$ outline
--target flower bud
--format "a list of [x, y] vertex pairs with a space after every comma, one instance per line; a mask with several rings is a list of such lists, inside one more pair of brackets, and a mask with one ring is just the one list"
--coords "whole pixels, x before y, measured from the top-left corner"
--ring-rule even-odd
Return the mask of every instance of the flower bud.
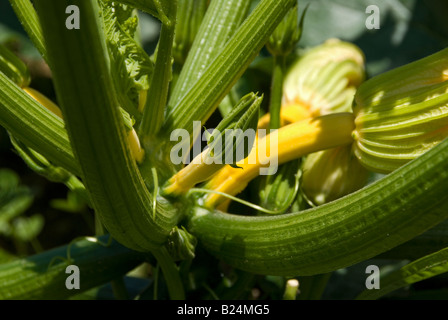
[[357, 86], [365, 79], [364, 62], [364, 56], [361, 50], [353, 44], [334, 39], [330, 39], [323, 44], [313, 48], [307, 52], [296, 61], [290, 69], [285, 79], [284, 86], [284, 90], [283, 105], [296, 104], [308, 107], [310, 113], [314, 116], [323, 115], [334, 112], [350, 112]]
[[298, 18], [298, 7], [296, 4], [286, 15], [282, 21], [277, 27], [273, 33], [270, 37], [267, 43], [267, 48], [272, 55], [277, 56], [285, 56], [295, 49], [296, 45], [300, 39], [302, 34], [303, 24], [303, 19], [306, 13], [306, 8], [299, 23]]
[[355, 104], [354, 111], [356, 128], [353, 133], [355, 141], [355, 153], [363, 165], [373, 171], [384, 173], [391, 172], [407, 162], [421, 155], [440, 142], [448, 136], [448, 48], [422, 59], [392, 70], [372, 78], [361, 85], [355, 97]]
[[176, 225], [172, 230], [169, 236], [167, 247], [169, 252], [175, 261], [191, 259], [195, 258], [195, 248], [197, 243], [197, 239], [182, 227], [180, 230]]
[[350, 145], [330, 149], [311, 154], [306, 157], [303, 166], [303, 170], [302, 189], [307, 199], [315, 205], [320, 205], [337, 199], [353, 192], [363, 187], [367, 182], [369, 172], [359, 163], [358, 159], [354, 156]]

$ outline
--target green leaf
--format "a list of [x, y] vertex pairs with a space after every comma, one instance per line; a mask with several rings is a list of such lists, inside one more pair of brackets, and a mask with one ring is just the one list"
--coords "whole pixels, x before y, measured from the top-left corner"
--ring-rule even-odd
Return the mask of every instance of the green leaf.
[[[170, 21], [170, 12], [165, 8], [170, 6], [165, 4], [168, 1], [162, 0], [119, 0], [117, 2], [129, 5], [135, 8], [139, 9], [148, 13], [165, 23]], [[112, 0], [105, 0], [110, 1]]]
[[22, 241], [30, 241], [37, 237], [42, 230], [44, 225], [44, 217], [39, 214], [35, 214], [29, 217], [19, 217], [14, 220], [13, 227], [13, 233], [14, 237]]
[[[448, 8], [443, 0], [426, 1], [408, 0], [399, 0], [393, 1], [381, 0], [373, 2], [369, 0], [350, 1], [340, 0], [301, 0], [300, 5], [305, 5], [309, 3], [304, 31], [299, 45], [306, 47], [319, 45], [329, 38], [336, 38], [356, 44], [365, 52], [366, 56], [368, 74], [374, 75], [416, 60], [446, 47], [448, 43], [448, 29], [445, 22], [445, 18], [448, 12]], [[380, 30], [368, 30], [365, 26], [365, 22], [369, 15], [365, 13], [367, 7], [373, 4], [377, 5], [380, 11]]]
[[135, 117], [140, 117], [139, 109], [142, 108], [140, 100], [142, 95], [146, 95], [146, 92], [149, 88], [149, 82], [154, 68], [154, 64], [144, 50], [136, 41], [134, 37], [138, 23], [138, 19], [135, 13], [131, 7], [104, 0], [99, 1], [104, 22], [104, 28], [110, 59], [111, 72], [118, 98], [123, 108]]
[[34, 196], [29, 188], [25, 186], [19, 185], [19, 176], [14, 171], [7, 169], [0, 169], [0, 233], [9, 234], [11, 230], [10, 225], [15, 218], [26, 211], [31, 205], [34, 199]]

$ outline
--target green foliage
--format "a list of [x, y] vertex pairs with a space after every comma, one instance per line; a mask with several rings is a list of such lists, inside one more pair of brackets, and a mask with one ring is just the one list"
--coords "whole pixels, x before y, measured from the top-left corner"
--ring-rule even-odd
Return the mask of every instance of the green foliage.
[[133, 8], [128, 6], [115, 3], [112, 4], [108, 1], [100, 1], [102, 14], [104, 22], [105, 34], [111, 60], [112, 76], [119, 100], [123, 108], [134, 116], [138, 116], [138, 112], [140, 100], [140, 95], [149, 88], [149, 83], [154, 67], [152, 61], [135, 39], [138, 25], [138, 18]]
[[[304, 169], [301, 158], [280, 167], [277, 175], [264, 177], [246, 188], [238, 198], [255, 202], [266, 212], [277, 212], [276, 216], [257, 213], [240, 204], [231, 203], [228, 214], [216, 209], [204, 208], [201, 196], [188, 194], [170, 198], [157, 190], [176, 170], [169, 162], [170, 134], [173, 129], [186, 129], [190, 133], [192, 120], [199, 120], [208, 128], [255, 128], [258, 113], [269, 109], [254, 92], [280, 101], [282, 89], [271, 87], [277, 78], [276, 67], [288, 66], [308, 48], [335, 37], [354, 43], [366, 53], [368, 75], [377, 74], [439, 51], [446, 46], [448, 30], [443, 22], [448, 10], [443, 0], [434, 1], [443, 9], [437, 10], [427, 1], [380, 1], [382, 30], [367, 31], [364, 24], [368, 0], [352, 2], [333, 0], [299, 1], [299, 12], [293, 0], [228, 1], [80, 0], [82, 29], [69, 31], [64, 26], [65, 16], [60, 14], [71, 1], [11, 0], [12, 7], [29, 38], [51, 68], [56, 94], [54, 98], [63, 109], [64, 120], [59, 119], [30, 97], [19, 86], [30, 85], [25, 64], [12, 65], [0, 60], [0, 125], [6, 129], [18, 154], [34, 172], [55, 184], [65, 184], [70, 190], [66, 198], [52, 198], [48, 205], [67, 214], [89, 210], [87, 219], [95, 222], [96, 237], [77, 238], [61, 247], [20, 258], [13, 257], [0, 248], [0, 299], [111, 299], [121, 297], [139, 299], [263, 299], [377, 298], [418, 297], [416, 283], [447, 274], [447, 202], [446, 198], [448, 143], [446, 139], [413, 161], [358, 191], [325, 205], [306, 210], [298, 181]], [[30, 211], [36, 193], [21, 183], [19, 174], [2, 169], [0, 173], [0, 235], [15, 244], [15, 255], [24, 255], [23, 244], [31, 244], [37, 252], [42, 249], [36, 238], [44, 232], [45, 215]], [[156, 51], [147, 53], [139, 33], [143, 16], [138, 10], [144, 11], [160, 22], [161, 30]], [[382, 265], [381, 291], [364, 291], [365, 266], [372, 263]], [[139, 126], [138, 134], [146, 153], [144, 163], [137, 164], [131, 153], [126, 134], [134, 124]], [[63, 272], [69, 263], [81, 267], [82, 291], [70, 291], [63, 286], [68, 275]], [[9, 37], [21, 43], [30, 43], [0, 23], [0, 42]], [[433, 290], [428, 297], [446, 297], [444, 290]], [[437, 123], [446, 129], [446, 118]], [[290, 54], [282, 61], [274, 56]], [[303, 12], [309, 3], [305, 24]], [[373, 80], [374, 90], [382, 86]], [[327, 173], [319, 169], [313, 176]]]
[[15, 172], [8, 169], [0, 169], [0, 235], [7, 237], [15, 242], [16, 248], [20, 254], [24, 254], [23, 249], [23, 244], [34, 241], [42, 230], [44, 223], [44, 217], [40, 214], [35, 214], [26, 216], [24, 215], [33, 203], [34, 196], [31, 190], [27, 187], [20, 184], [20, 178]]

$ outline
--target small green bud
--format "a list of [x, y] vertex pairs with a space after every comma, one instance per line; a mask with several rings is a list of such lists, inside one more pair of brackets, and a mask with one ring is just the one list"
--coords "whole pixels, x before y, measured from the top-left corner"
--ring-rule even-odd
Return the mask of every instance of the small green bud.
[[0, 44], [0, 72], [3, 73], [20, 87], [28, 87], [31, 81], [31, 78], [27, 67], [24, 62], [17, 57], [17, 56], [4, 46]]
[[365, 78], [364, 61], [364, 56], [361, 50], [355, 45], [335, 39], [330, 39], [323, 44], [310, 49], [291, 66], [285, 78], [283, 92], [284, 105], [291, 104], [298, 104], [308, 108], [313, 116], [317, 116], [335, 112], [347, 112], [351, 111], [352, 104], [356, 89]]
[[356, 128], [353, 134], [355, 141], [355, 153], [363, 165], [372, 171], [387, 173], [392, 171], [411, 160], [421, 155], [440, 142], [448, 136], [448, 48], [432, 55], [374, 77], [361, 85], [356, 93], [354, 111]]
[[359, 163], [358, 159], [354, 156], [350, 145], [329, 149], [308, 155], [304, 161], [303, 170], [302, 189], [307, 199], [315, 205], [321, 205], [337, 199], [353, 192], [361, 188], [367, 183], [369, 172]]
[[172, 229], [170, 233], [167, 245], [168, 251], [175, 261], [193, 259], [195, 256], [195, 248], [197, 243], [197, 239], [192, 235], [183, 227], [180, 230], [177, 226]]
[[121, 112], [122, 116], [126, 131], [128, 132], [132, 130], [135, 123], [135, 119], [127, 112], [122, 108], [119, 108]]
[[298, 18], [298, 7], [296, 4], [286, 15], [282, 21], [277, 27], [273, 33], [270, 37], [267, 43], [267, 48], [272, 55], [277, 56], [285, 56], [292, 52], [295, 48], [301, 37], [303, 28], [303, 22], [308, 6], [306, 7], [299, 23]]
[[64, 183], [68, 181], [71, 177], [71, 173], [62, 168], [53, 165], [43, 156], [16, 139], [10, 134], [10, 139], [12, 144], [20, 156], [29, 167], [38, 174], [43, 176], [49, 180], [55, 182], [60, 182]]

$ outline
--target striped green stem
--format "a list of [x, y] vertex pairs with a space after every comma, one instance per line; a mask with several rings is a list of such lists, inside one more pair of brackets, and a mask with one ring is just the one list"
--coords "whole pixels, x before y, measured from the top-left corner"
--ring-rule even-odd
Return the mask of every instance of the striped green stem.
[[177, 1], [170, 0], [170, 15], [173, 18], [167, 24], [163, 23], [161, 29], [154, 70], [148, 92], [148, 97], [139, 130], [140, 130], [140, 135], [144, 138], [149, 137], [153, 134], [157, 133], [162, 125], [164, 118], [165, 106], [168, 99], [169, 86], [172, 75], [172, 62], [172, 52], [175, 28], [177, 5]]
[[196, 207], [189, 218], [189, 231], [197, 237], [208, 251], [231, 265], [246, 271], [263, 274], [293, 276], [313, 275], [330, 272], [376, 256], [413, 238], [448, 218], [448, 202], [446, 198], [446, 190], [448, 186], [448, 141], [446, 138], [441, 144], [386, 177], [351, 195], [313, 209], [274, 217], [251, 217], [228, 214]]
[[[65, 299], [103, 284], [130, 271], [145, 259], [142, 254], [125, 248], [114, 240], [107, 246], [101, 243], [101, 237], [98, 242], [85, 239], [76, 241], [68, 245], [46, 251], [42, 253], [25, 258], [16, 260], [0, 265], [0, 300], [57, 299]], [[80, 290], [69, 290], [66, 286], [66, 280], [71, 275], [66, 273], [67, 265], [75, 265], [79, 268], [80, 278]], [[107, 241], [108, 236], [104, 236], [102, 240]]]
[[380, 298], [389, 293], [417, 282], [448, 272], [448, 248], [444, 248], [444, 249], [423, 257], [404, 266], [398, 270], [389, 274], [380, 280], [380, 288], [376, 290], [365, 290], [356, 298], [359, 300], [371, 300]]
[[74, 174], [79, 175], [80, 171], [79, 164], [75, 158], [62, 120], [44, 107], [26, 93], [2, 73], [0, 71], [0, 124], [14, 136], [30, 147], [34, 149], [56, 165], [62, 167]]
[[216, 57], [229, 39], [234, 33], [247, 15], [249, 9], [250, 1], [242, 0], [217, 0], [211, 2], [207, 10], [186, 60], [170, 98], [169, 106], [175, 106], [199, 79], [210, 64]]
[[204, 72], [192, 88], [187, 91], [175, 105], [170, 104], [171, 108], [167, 116], [163, 129], [165, 133], [177, 129], [185, 129], [189, 132], [193, 133], [193, 121], [200, 121], [205, 122], [213, 112], [235, 83], [239, 79], [263, 46], [274, 29], [291, 7], [295, 4], [296, 0], [262, 0], [224, 47], [216, 58]]
[[77, 2], [80, 12], [80, 29], [69, 30], [65, 26], [65, 8], [72, 3], [67, 0], [54, 1], [36, 0], [35, 5], [43, 28], [50, 65], [53, 73], [56, 91], [63, 113], [73, 150], [82, 170], [81, 176], [91, 197], [93, 207], [112, 236], [127, 247], [139, 251], [149, 251], [157, 248], [165, 242], [172, 227], [177, 224], [177, 211], [167, 206], [160, 205], [156, 219], [152, 219], [152, 197], [146, 187], [145, 183], [131, 154], [126, 137], [126, 132], [111, 78], [105, 41], [101, 26], [98, 3], [88, 0], [81, 0]]
[[42, 32], [38, 17], [30, 0], [9, 0], [12, 7], [17, 16], [31, 40], [42, 56], [45, 60], [47, 58], [46, 49]]
[[283, 91], [283, 85], [285, 70], [285, 56], [274, 56], [274, 63], [272, 79], [271, 84], [271, 94], [269, 112], [270, 110], [270, 128], [271, 130], [280, 128], [281, 124], [280, 117], [280, 110], [282, 101]]

